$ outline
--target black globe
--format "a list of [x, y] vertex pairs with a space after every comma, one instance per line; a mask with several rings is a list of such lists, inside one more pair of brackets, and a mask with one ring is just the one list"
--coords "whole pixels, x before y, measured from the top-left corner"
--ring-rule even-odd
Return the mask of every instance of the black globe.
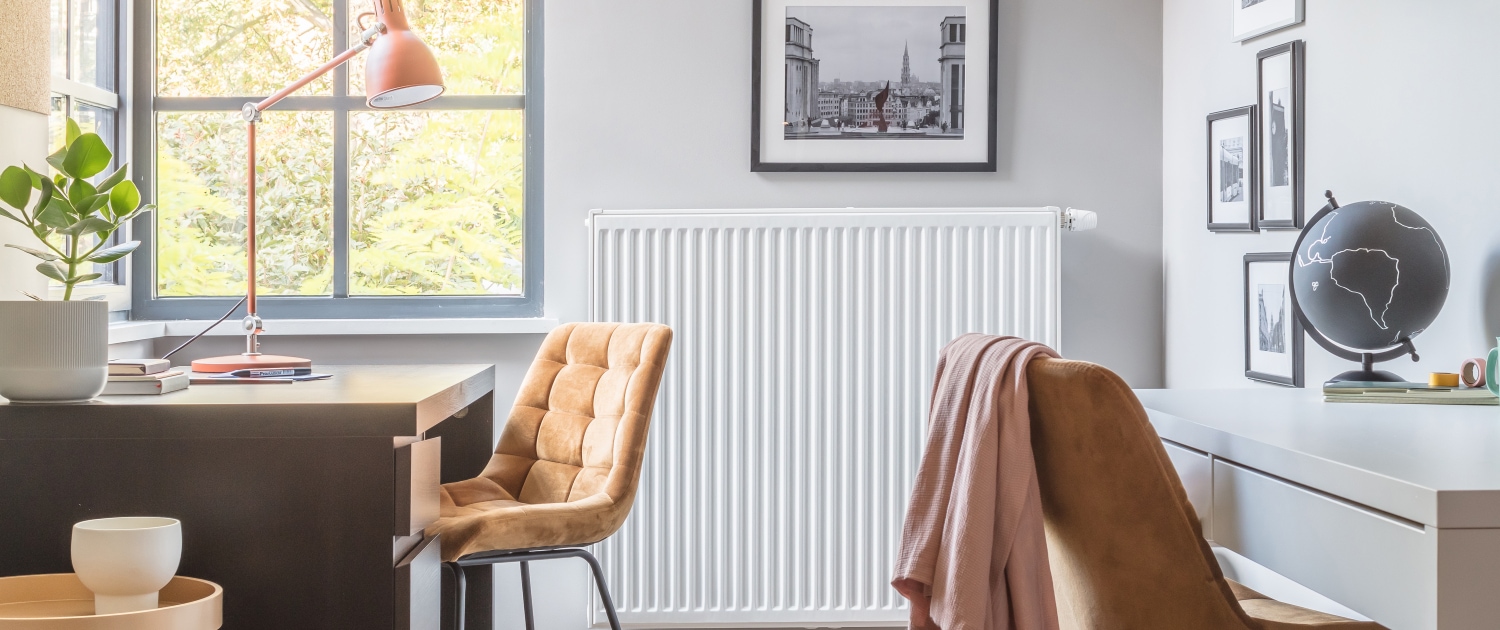
[[1435, 319], [1444, 305], [1449, 288], [1450, 272], [1445, 246], [1433, 227], [1417, 213], [1395, 203], [1368, 201], [1349, 204], [1328, 212], [1306, 228], [1294, 256], [1291, 274], [1291, 288], [1295, 301], [1316, 333], [1352, 350], [1370, 352], [1390, 348], [1423, 332]]

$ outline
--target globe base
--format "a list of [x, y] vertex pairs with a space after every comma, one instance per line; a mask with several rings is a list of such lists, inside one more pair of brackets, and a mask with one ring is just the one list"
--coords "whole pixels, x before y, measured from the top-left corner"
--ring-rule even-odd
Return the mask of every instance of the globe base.
[[1365, 370], [1353, 370], [1342, 373], [1329, 380], [1328, 383], [1356, 382], [1405, 382], [1407, 380], [1389, 371], [1375, 370]]

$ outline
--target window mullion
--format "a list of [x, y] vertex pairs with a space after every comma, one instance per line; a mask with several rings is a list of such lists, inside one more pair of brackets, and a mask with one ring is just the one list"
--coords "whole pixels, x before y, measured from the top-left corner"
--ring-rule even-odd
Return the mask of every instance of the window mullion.
[[[347, 107], [349, 72], [347, 63], [335, 69], [333, 91], [337, 104], [333, 112], [334, 158], [332, 183], [333, 189], [333, 253], [333, 298], [345, 298], [349, 296], [349, 242], [350, 232], [348, 203], [349, 196], [349, 114]], [[348, 1], [334, 0], [333, 46], [335, 55], [349, 47], [349, 29]]]

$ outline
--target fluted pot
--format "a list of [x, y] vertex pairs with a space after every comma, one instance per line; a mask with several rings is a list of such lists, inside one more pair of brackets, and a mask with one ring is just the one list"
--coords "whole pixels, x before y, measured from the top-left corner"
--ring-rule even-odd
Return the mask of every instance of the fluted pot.
[[108, 304], [104, 301], [0, 301], [0, 395], [13, 402], [76, 402], [90, 400], [102, 392], [107, 380], [108, 322]]

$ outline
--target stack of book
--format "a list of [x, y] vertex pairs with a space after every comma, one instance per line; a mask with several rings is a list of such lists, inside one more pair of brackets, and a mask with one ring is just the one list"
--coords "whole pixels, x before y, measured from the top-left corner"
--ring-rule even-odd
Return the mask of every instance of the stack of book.
[[169, 361], [157, 359], [110, 360], [108, 381], [102, 395], [141, 395], [164, 394], [188, 388], [190, 380], [189, 374], [181, 370], [172, 370]]
[[1467, 405], [1500, 405], [1500, 399], [1484, 388], [1434, 388], [1425, 383], [1407, 382], [1380, 382], [1352, 381], [1325, 383], [1323, 387], [1326, 402], [1355, 403], [1414, 404]]

